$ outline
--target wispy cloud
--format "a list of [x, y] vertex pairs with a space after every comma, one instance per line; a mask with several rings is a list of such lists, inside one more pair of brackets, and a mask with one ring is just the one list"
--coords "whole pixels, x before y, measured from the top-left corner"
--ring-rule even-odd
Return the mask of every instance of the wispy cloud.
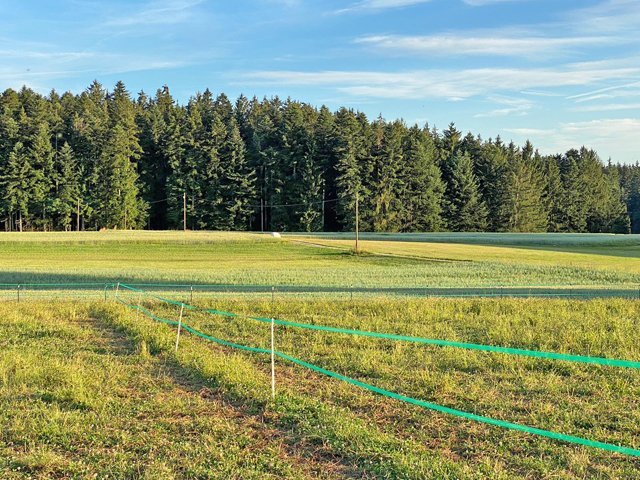
[[560, 123], [553, 128], [538, 129], [534, 128], [506, 128], [506, 132], [516, 135], [519, 140], [529, 139], [536, 144], [543, 146], [543, 153], [555, 153], [560, 152], [583, 145], [598, 151], [601, 157], [605, 159], [616, 153], [619, 157], [640, 160], [640, 153], [637, 149], [637, 144], [628, 140], [634, 138], [640, 130], [640, 118], [622, 118], [620, 119], [602, 119], [580, 122], [568, 122]]
[[579, 106], [574, 108], [573, 111], [586, 112], [601, 112], [612, 111], [633, 110], [640, 111], [640, 103], [606, 103], [608, 104], [587, 105]]
[[347, 7], [334, 11], [333, 13], [338, 14], [362, 11], [378, 11], [397, 8], [408, 7], [430, 2], [432, 0], [364, 0]]
[[502, 3], [518, 3], [527, 1], [531, 0], [462, 0], [465, 4], [473, 6], [484, 6], [497, 4]]
[[635, 81], [637, 82], [633, 82], [601, 88], [578, 94], [572, 95], [567, 97], [567, 99], [572, 100], [581, 101], [585, 101], [602, 98], [608, 98], [608, 96], [602, 94], [618, 90], [627, 90], [633, 87], [640, 87], [640, 81]]
[[193, 18], [192, 8], [202, 3], [205, 0], [164, 0], [160, 1], [156, 1], [146, 4], [143, 8], [126, 15], [120, 13], [118, 16], [106, 21], [104, 25], [108, 27], [128, 27], [144, 25], [161, 25], [181, 23]]
[[475, 118], [485, 118], [509, 116], [522, 116], [527, 115], [530, 110], [534, 107], [534, 102], [528, 99], [498, 95], [492, 95], [486, 99], [493, 105], [500, 105], [501, 108], [492, 109], [492, 110], [474, 115]]
[[531, 57], [545, 54], [545, 59], [550, 55], [561, 55], [571, 48], [616, 43], [618, 39], [610, 37], [561, 37], [533, 36], [528, 32], [523, 31], [510, 33], [506, 35], [499, 31], [482, 31], [450, 34], [419, 36], [383, 35], [363, 37], [356, 39], [356, 43], [362, 44], [389, 51], [394, 53], [439, 56], [464, 55], [479, 55]]
[[572, 11], [570, 21], [574, 24], [576, 29], [591, 32], [610, 32], [619, 34], [624, 31], [630, 32], [637, 41], [638, 37], [638, 26], [640, 23], [640, 3], [636, 0], [606, 0], [594, 6]]
[[248, 82], [268, 84], [308, 86], [322, 86], [363, 97], [392, 98], [409, 98], [420, 99], [429, 98], [456, 99], [507, 92], [518, 92], [522, 90], [584, 86], [587, 87], [601, 82], [616, 79], [632, 78], [640, 74], [640, 65], [626, 68], [588, 68], [582, 63], [578, 68], [572, 65], [544, 68], [500, 68], [419, 70], [399, 72], [354, 71], [319, 71], [313, 72], [291, 71], [258, 71], [245, 74], [243, 79]]
[[18, 88], [25, 84], [35, 88], [49, 90], [54, 79], [71, 78], [79, 76], [96, 78], [96, 76], [141, 71], [164, 70], [187, 65], [189, 60], [181, 59], [165, 58], [160, 54], [144, 55], [133, 52], [116, 53], [100, 51], [57, 51], [56, 45], [50, 45], [28, 42], [7, 41], [0, 39], [0, 84]]

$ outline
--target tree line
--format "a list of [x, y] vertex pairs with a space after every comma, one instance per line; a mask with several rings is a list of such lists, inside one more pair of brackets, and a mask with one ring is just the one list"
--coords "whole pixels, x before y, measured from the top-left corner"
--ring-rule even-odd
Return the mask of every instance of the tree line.
[[134, 100], [121, 81], [109, 92], [96, 80], [84, 92], [41, 95], [29, 89], [5, 90], [0, 96], [0, 221], [6, 230], [182, 229], [185, 211], [188, 229], [234, 230], [333, 231], [353, 230], [355, 202], [359, 202], [360, 230], [387, 232], [442, 231], [549, 232], [640, 232], [640, 165], [604, 164], [594, 151], [583, 147], [555, 155], [541, 155], [528, 140], [523, 146], [460, 132], [453, 123], [441, 132], [428, 126], [408, 126], [402, 121], [370, 120], [361, 112], [343, 108], [335, 112], [289, 99], [239, 97], [233, 104], [225, 94], [214, 96], [209, 90], [192, 96], [185, 106], [177, 103], [166, 86], [151, 97], [142, 92]]

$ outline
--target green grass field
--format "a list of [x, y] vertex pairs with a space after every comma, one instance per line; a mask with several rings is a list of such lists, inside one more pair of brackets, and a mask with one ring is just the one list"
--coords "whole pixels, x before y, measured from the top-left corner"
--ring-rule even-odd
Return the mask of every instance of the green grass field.
[[[177, 354], [174, 350], [176, 331], [112, 302], [0, 305], [2, 344], [0, 359], [1, 478], [127, 477], [132, 478], [518, 478], [640, 478], [640, 460], [629, 457], [475, 423], [387, 399], [278, 360], [277, 365], [277, 398], [270, 400], [269, 357], [235, 351], [183, 333]], [[276, 336], [279, 350], [378, 386], [459, 409], [560, 432], [638, 448], [640, 444], [640, 371], [572, 364], [350, 337], [336, 334], [305, 334], [279, 329]], [[338, 326], [640, 360], [640, 350], [634, 336], [640, 304], [625, 300], [589, 301], [424, 299], [351, 302], [300, 301], [248, 303], [242, 300], [207, 303], [215, 307]], [[184, 320], [210, 334], [250, 345], [268, 345], [268, 326], [249, 322], [189, 313]], [[177, 319], [177, 309], [146, 303], [155, 313]]]
[[[12, 296], [0, 304], [0, 478], [502, 478], [640, 478], [640, 459], [469, 421], [386, 398], [282, 360], [276, 361], [277, 397], [271, 400], [269, 357], [219, 346], [184, 332], [175, 352], [175, 330], [115, 302], [112, 290], [106, 300], [64, 301], [65, 292], [57, 291], [62, 298], [16, 303]], [[491, 285], [576, 285], [637, 288], [640, 278], [640, 240], [633, 236], [589, 235], [364, 235], [362, 256], [351, 253], [352, 241], [344, 235], [286, 235], [283, 241], [259, 234], [156, 232], [104, 232], [92, 233], [0, 235], [0, 283], [96, 282], [203, 283], [399, 287], [429, 286], [472, 287]], [[276, 327], [277, 350], [378, 387], [448, 407], [516, 423], [638, 449], [640, 445], [640, 370], [605, 367]], [[340, 327], [484, 344], [640, 361], [640, 344], [637, 340], [640, 301], [618, 299], [570, 300], [487, 298], [468, 299], [281, 296], [196, 295], [193, 302], [199, 306], [252, 315]], [[269, 326], [243, 317], [231, 318], [187, 311], [183, 320], [216, 338], [262, 348], [269, 346]], [[119, 298], [176, 321], [179, 309], [122, 288]]]
[[572, 235], [552, 235], [553, 242], [540, 235], [506, 235], [501, 245], [497, 234], [451, 234], [371, 236], [362, 242], [363, 255], [357, 256], [351, 253], [353, 242], [334, 235], [306, 237], [291, 234], [280, 240], [257, 234], [189, 232], [71, 232], [73, 233], [48, 233], [0, 234], [0, 283], [100, 282], [193, 283], [255, 284], [260, 285], [318, 285], [344, 287], [468, 287], [542, 285], [628, 286], [635, 289], [640, 283], [640, 241], [637, 236], [587, 235], [583, 237]]

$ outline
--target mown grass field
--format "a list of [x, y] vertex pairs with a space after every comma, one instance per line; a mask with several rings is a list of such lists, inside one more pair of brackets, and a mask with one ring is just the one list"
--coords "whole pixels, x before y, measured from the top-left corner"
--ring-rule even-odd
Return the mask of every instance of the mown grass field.
[[[498, 428], [438, 413], [377, 395], [278, 359], [277, 364], [277, 397], [271, 400], [269, 357], [221, 347], [184, 332], [175, 353], [175, 331], [115, 302], [111, 290], [107, 300], [67, 301], [63, 298], [16, 303], [12, 295], [0, 303], [0, 478], [503, 478], [640, 478], [640, 459]], [[633, 236], [528, 236], [479, 234], [364, 235], [363, 255], [353, 256], [351, 240], [340, 235], [286, 236], [283, 241], [257, 234], [158, 232], [102, 232], [92, 233], [0, 235], [0, 283], [97, 282], [204, 283], [396, 287], [518, 285], [573, 285], [637, 287], [640, 282], [640, 240]], [[279, 351], [399, 394], [494, 418], [624, 446], [640, 449], [640, 371], [546, 360], [277, 327], [276, 346]], [[640, 304], [637, 300], [477, 299], [338, 298], [269, 296], [195, 295], [194, 304], [231, 312], [349, 328], [467, 342], [640, 361], [640, 344], [637, 339]], [[187, 311], [183, 320], [213, 337], [257, 347], [269, 347], [269, 326], [241, 317], [231, 318]], [[120, 288], [120, 298], [177, 321], [178, 309]]]
[[0, 283], [100, 282], [193, 283], [213, 283], [275, 285], [318, 285], [344, 287], [467, 287], [545, 285], [637, 286], [640, 282], [640, 238], [635, 236], [591, 235], [582, 236], [568, 235], [508, 235], [504, 237], [494, 234], [365, 235], [361, 248], [367, 253], [358, 257], [351, 253], [353, 242], [339, 235], [287, 236], [282, 241], [258, 234], [190, 232], [73, 232], [69, 233], [0, 234]]
[[[238, 352], [183, 333], [175, 353], [175, 330], [110, 301], [106, 302], [0, 304], [2, 347], [0, 351], [0, 478], [330, 478], [640, 478], [640, 459], [478, 424], [388, 399], [278, 360], [276, 400], [270, 400], [269, 356]], [[279, 350], [389, 390], [459, 409], [560, 432], [637, 448], [640, 444], [640, 371], [573, 364], [437, 347], [411, 345], [325, 333], [305, 333], [279, 327], [275, 335]], [[626, 300], [563, 301], [559, 300], [422, 299], [418, 300], [252, 302], [233, 300], [202, 303], [216, 308], [344, 327], [639, 360], [640, 350], [635, 335], [640, 303]], [[216, 337], [256, 346], [268, 346], [269, 326], [241, 318], [231, 319], [190, 312], [183, 320]], [[177, 308], [145, 302], [157, 314], [177, 320]]]

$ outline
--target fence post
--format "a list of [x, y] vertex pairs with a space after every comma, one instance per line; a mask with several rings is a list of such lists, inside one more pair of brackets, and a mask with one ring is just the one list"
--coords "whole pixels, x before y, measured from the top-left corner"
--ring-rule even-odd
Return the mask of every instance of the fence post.
[[276, 287], [272, 286], [272, 302], [276, 301], [275, 300], [275, 288]]
[[106, 303], [107, 299], [107, 291], [108, 285], [109, 284], [105, 283], [104, 292], [104, 300]]
[[270, 333], [271, 331], [271, 381], [272, 399], [275, 399], [275, 327], [274, 317], [271, 320]]
[[179, 340], [180, 336], [182, 322], [183, 316], [184, 307], [184, 303], [181, 303], [181, 304], [178, 327], [175, 347], [175, 351], [177, 352], [179, 344]]
[[193, 285], [190, 285], [190, 303], [193, 304]]
[[19, 304], [20, 300], [20, 292], [21, 286], [19, 283], [17, 286], [17, 301]]
[[120, 282], [118, 282], [116, 286], [115, 298], [117, 299], [118, 297]]
[[140, 292], [138, 297], [138, 301], [136, 313], [136, 320], [138, 320], [140, 315], [141, 305], [142, 292]]

